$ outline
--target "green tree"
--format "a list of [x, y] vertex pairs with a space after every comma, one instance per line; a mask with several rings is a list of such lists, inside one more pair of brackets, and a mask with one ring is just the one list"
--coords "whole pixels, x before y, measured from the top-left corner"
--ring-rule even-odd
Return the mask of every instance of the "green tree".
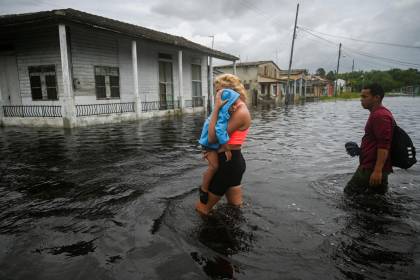
[[321, 77], [324, 78], [326, 74], [326, 72], [324, 68], [318, 68], [316, 71], [315, 75], [316, 73], [316, 75]]
[[[373, 70], [367, 72], [363, 71], [359, 71], [344, 73], [340, 73], [337, 77], [342, 79], [346, 81], [347, 85], [351, 86], [353, 91], [360, 91], [364, 85], [371, 83], [376, 82], [382, 85], [385, 91], [390, 92], [388, 91], [400, 90], [401, 87], [410, 86], [420, 86], [420, 71], [417, 69], [408, 69], [404, 70], [396, 68], [385, 71]], [[331, 71], [326, 75], [331, 77], [335, 74]]]
[[327, 75], [326, 74], [326, 78], [330, 81], [334, 81], [336, 76], [334, 72], [333, 71], [329, 71]]

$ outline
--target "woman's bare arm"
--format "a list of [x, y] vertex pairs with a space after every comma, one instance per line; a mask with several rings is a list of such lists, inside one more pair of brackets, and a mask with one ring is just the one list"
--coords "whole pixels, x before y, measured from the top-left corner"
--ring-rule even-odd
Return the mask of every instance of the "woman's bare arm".
[[215, 98], [215, 102], [213, 111], [210, 120], [208, 131], [208, 142], [211, 143], [216, 143], [217, 141], [216, 131], [215, 128], [218, 118], [220, 108], [229, 100], [221, 101], [221, 96], [222, 90], [219, 90], [216, 95]]
[[246, 107], [238, 109], [234, 114], [233, 114], [228, 123], [228, 126], [227, 131], [230, 136], [234, 131], [239, 130], [244, 130], [246, 129], [250, 126], [251, 122], [251, 118], [248, 109]]

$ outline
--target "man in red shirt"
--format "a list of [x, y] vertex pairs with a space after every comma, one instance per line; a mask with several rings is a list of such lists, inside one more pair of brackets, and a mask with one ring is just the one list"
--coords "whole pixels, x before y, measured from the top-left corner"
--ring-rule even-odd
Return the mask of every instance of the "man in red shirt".
[[361, 95], [361, 104], [363, 108], [369, 110], [370, 114], [365, 127], [365, 134], [362, 139], [360, 150], [360, 164], [358, 168], [351, 179], [347, 184], [344, 190], [347, 194], [362, 193], [378, 193], [385, 194], [388, 188], [388, 176], [392, 171], [392, 167], [390, 155], [390, 149], [392, 140], [394, 120], [391, 112], [381, 104], [384, 96], [384, 89], [378, 84], [372, 84], [363, 88]]

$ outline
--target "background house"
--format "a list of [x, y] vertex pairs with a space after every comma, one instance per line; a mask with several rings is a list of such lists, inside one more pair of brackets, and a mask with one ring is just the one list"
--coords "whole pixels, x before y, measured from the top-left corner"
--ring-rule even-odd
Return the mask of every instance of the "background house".
[[296, 100], [300, 97], [304, 98], [305, 94], [305, 86], [304, 86], [306, 81], [305, 79], [307, 71], [306, 69], [291, 69], [290, 73], [290, 77], [287, 70], [284, 70], [280, 71], [279, 75], [279, 79], [284, 83], [285, 87], [285, 94], [286, 92], [287, 82], [289, 76], [289, 93], [289, 94], [293, 95]]
[[[273, 61], [258, 61], [254, 62], [248, 62], [236, 63], [236, 75], [239, 77], [248, 93], [248, 103], [254, 105], [264, 101], [279, 101], [281, 98], [284, 91], [284, 86], [279, 77], [280, 69]], [[220, 72], [234, 74], [234, 64], [226, 65], [216, 66], [215, 69]]]
[[5, 125], [43, 125], [71, 127], [90, 124], [111, 122], [160, 115], [179, 110], [187, 111], [204, 110], [208, 91], [208, 79], [213, 76], [208, 70], [208, 58], [213, 57], [230, 61], [238, 60], [235, 56], [205, 47], [180, 37], [71, 9], [65, 9], [33, 13], [0, 16], [0, 124]]

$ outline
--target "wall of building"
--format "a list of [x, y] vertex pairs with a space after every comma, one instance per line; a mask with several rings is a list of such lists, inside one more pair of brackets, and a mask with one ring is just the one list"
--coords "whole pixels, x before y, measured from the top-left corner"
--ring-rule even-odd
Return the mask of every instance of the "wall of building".
[[[99, 66], [120, 67], [119, 56], [119, 42], [117, 38], [111, 34], [107, 33], [75, 26], [70, 26], [70, 41], [68, 43], [71, 54], [70, 56], [71, 60], [73, 81], [74, 87], [73, 89], [75, 97], [76, 104], [108, 103], [106, 102], [110, 100], [100, 100], [100, 102], [96, 102], [95, 77], [94, 67]], [[124, 76], [120, 68], [120, 79]], [[114, 100], [111, 102], [119, 102], [115, 100]], [[120, 94], [124, 91], [120, 90]]]
[[[73, 25], [68, 28], [69, 47], [75, 98], [76, 104], [110, 103], [117, 102], [131, 102], [135, 101], [134, 93], [131, 46], [132, 40], [123, 36], [117, 35], [102, 31], [88, 29]], [[21, 91], [15, 93], [22, 101], [22, 105], [60, 105], [63, 92], [60, 49], [59, 45], [58, 26], [54, 26], [43, 30], [23, 32], [19, 33], [14, 43], [16, 47], [16, 61], [19, 80], [17, 87]], [[149, 41], [137, 40], [139, 87], [141, 101], [159, 101], [159, 52], [172, 55], [173, 77], [173, 88], [175, 100], [180, 95], [186, 100], [192, 100], [191, 63], [201, 64], [202, 95], [207, 96], [207, 56], [189, 51], [183, 49], [183, 89], [181, 95], [179, 91], [178, 48]], [[55, 64], [57, 83], [58, 101], [33, 101], [30, 86], [28, 66]], [[97, 100], [95, 86], [94, 66], [104, 66], [119, 67], [120, 83], [120, 99]]]
[[[247, 102], [248, 104], [252, 104], [252, 98], [253, 90], [258, 90], [256, 91], [260, 92], [260, 87], [257, 81], [257, 76], [258, 70], [256, 66], [250, 66], [248, 67], [242, 66], [236, 68], [236, 74], [241, 81], [245, 88], [247, 92]], [[222, 68], [216, 68], [219, 70], [224, 73], [234, 74], [233, 73], [233, 67], [224, 67]]]
[[[19, 81], [19, 87], [23, 105], [60, 105], [60, 96], [62, 96], [63, 91], [61, 64], [58, 30], [58, 25], [41, 30], [24, 31], [19, 33], [14, 41], [16, 52], [16, 57]], [[33, 101], [32, 98], [30, 84], [28, 66], [38, 66], [40, 65], [55, 65], [56, 76], [57, 80], [57, 92], [59, 100], [55, 101]]]
[[179, 90], [179, 77], [178, 54], [178, 48], [148, 41], [137, 41], [138, 57], [139, 89], [142, 102], [159, 101], [159, 53], [168, 54], [172, 56], [173, 86], [174, 97], [176, 101], [180, 95], [183, 100], [191, 100], [192, 92], [192, 82], [191, 63], [201, 64], [202, 94], [207, 96], [207, 56], [197, 54], [183, 49], [182, 59], [183, 73], [183, 89], [181, 94]]
[[[67, 27], [69, 56], [71, 68], [71, 73], [76, 104], [94, 104], [120, 102], [135, 102], [133, 79], [132, 58], [132, 39], [103, 31], [87, 29], [79, 26], [72, 25]], [[19, 97], [19, 102], [15, 101], [12, 105], [19, 105], [21, 100], [22, 105], [62, 105], [63, 95], [63, 87], [58, 26], [53, 26], [45, 29], [18, 33], [13, 40], [15, 50], [12, 57], [16, 62], [16, 88], [15, 97]], [[159, 52], [172, 55], [173, 77], [173, 89], [175, 100], [181, 95], [184, 102], [192, 99], [192, 79], [191, 64], [197, 64], [201, 66], [201, 82], [202, 96], [207, 97], [208, 85], [207, 81], [208, 73], [207, 64], [208, 56], [188, 50], [183, 50], [183, 88], [181, 93], [179, 87], [178, 48], [174, 46], [161, 44], [144, 40], [137, 40], [138, 74], [140, 98], [142, 102], [159, 100]], [[49, 100], [33, 101], [31, 92], [28, 66], [55, 65], [58, 101]], [[97, 100], [96, 95], [94, 66], [119, 67], [120, 87], [120, 99]], [[3, 125], [20, 126], [62, 126], [64, 121], [60, 118], [9, 118], [4, 118]], [[132, 120], [138, 118], [135, 113], [127, 113], [120, 115], [115, 115], [80, 117], [76, 118], [76, 126]], [[179, 110], [169, 110], [143, 113], [139, 118], [145, 118], [179, 113]], [[183, 111], [188, 112], [203, 111], [203, 108], [191, 108]]]
[[12, 51], [8, 53], [0, 53], [0, 104], [8, 105], [13, 104], [19, 105], [22, 103], [22, 99], [20, 93], [18, 75], [16, 56]]

